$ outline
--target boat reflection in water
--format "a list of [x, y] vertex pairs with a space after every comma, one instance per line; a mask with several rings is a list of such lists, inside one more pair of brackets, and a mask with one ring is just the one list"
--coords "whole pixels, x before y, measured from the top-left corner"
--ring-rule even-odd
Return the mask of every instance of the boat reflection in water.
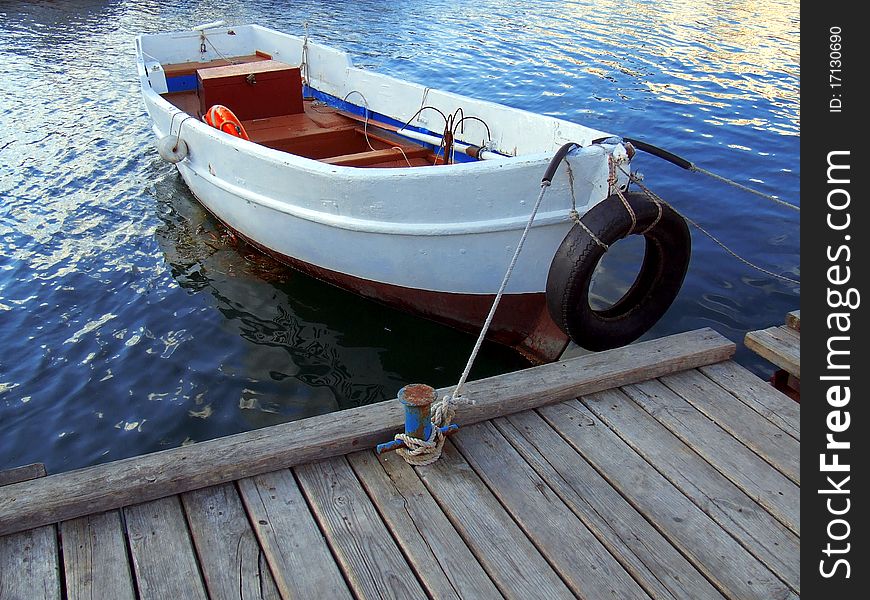
[[[451, 328], [397, 311], [311, 278], [269, 258], [233, 236], [201, 207], [173, 168], [153, 189], [161, 224], [155, 234], [175, 282], [190, 293], [201, 296], [201, 311], [213, 313], [206, 318], [198, 314], [192, 325], [207, 321], [217, 330], [194, 334], [202, 353], [220, 354], [223, 358], [207, 389], [189, 390], [195, 400], [192, 417], [234, 419], [230, 413], [240, 409], [247, 428], [255, 428], [394, 398], [399, 388], [414, 380], [439, 387], [455, 383], [475, 339]], [[525, 367], [529, 364], [509, 348], [487, 343], [474, 368], [474, 379]], [[233, 387], [239, 401], [229, 406]], [[214, 357], [202, 361], [203, 368], [214, 363]]]

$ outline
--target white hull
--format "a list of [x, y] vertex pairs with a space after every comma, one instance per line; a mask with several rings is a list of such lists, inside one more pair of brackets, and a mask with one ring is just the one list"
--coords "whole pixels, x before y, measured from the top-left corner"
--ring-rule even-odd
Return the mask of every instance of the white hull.
[[[309, 43], [306, 65], [312, 89], [362, 105], [362, 96], [371, 110], [402, 122], [412, 117], [423, 101], [449, 114], [461, 106], [465, 114], [483, 117], [491, 127], [494, 150], [509, 157], [436, 167], [370, 169], [330, 165], [231, 137], [193, 118], [184, 119], [179, 110], [160, 95], [167, 86], [159, 64], [216, 59], [214, 54], [201, 54], [198, 32], [139, 37], [137, 41], [143, 97], [157, 136], [178, 135], [186, 142], [190, 153], [177, 167], [195, 196], [220, 220], [267, 250], [325, 270], [391, 286], [458, 294], [492, 294], [496, 291], [540, 189], [541, 178], [551, 156], [562, 143], [574, 140], [585, 147], [568, 159], [573, 173], [575, 206], [580, 215], [608, 195], [609, 154], [625, 155], [621, 145], [591, 145], [608, 134], [563, 121], [435, 90], [352, 67], [345, 53]], [[572, 196], [566, 166], [561, 166], [548, 192], [507, 290], [511, 294], [543, 292], [551, 259], [571, 225]], [[259, 49], [288, 64], [301, 64], [303, 40], [254, 26], [235, 27], [231, 36], [225, 29], [208, 32], [209, 51], [217, 47], [222, 55], [242, 55]], [[482, 127], [469, 120], [462, 141], [480, 145], [486, 136]], [[423, 129], [427, 121], [417, 119], [412, 124]]]

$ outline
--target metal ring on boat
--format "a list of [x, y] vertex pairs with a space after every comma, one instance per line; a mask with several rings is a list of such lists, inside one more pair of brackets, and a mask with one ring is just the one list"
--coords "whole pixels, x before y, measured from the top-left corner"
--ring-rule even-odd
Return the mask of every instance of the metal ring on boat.
[[[569, 231], [553, 258], [548, 275], [546, 298], [549, 311], [554, 321], [575, 343], [587, 349], [596, 351], [619, 347], [634, 341], [653, 326], [665, 313], [676, 297], [682, 285], [691, 256], [691, 237], [684, 219], [666, 204], [657, 205], [642, 193], [626, 192], [624, 196], [634, 212], [635, 224], [618, 195], [612, 195], [592, 208], [581, 220], [585, 228], [578, 224]], [[631, 234], [644, 235], [646, 242], [643, 263], [636, 279], [627, 292], [612, 306], [603, 310], [595, 310], [590, 306], [589, 291], [592, 276], [608, 246]]]
[[231, 110], [225, 106], [221, 105], [212, 105], [203, 117], [206, 123], [224, 132], [246, 140], [250, 139], [241, 122]]
[[189, 152], [186, 142], [175, 135], [168, 135], [161, 138], [157, 141], [157, 151], [161, 158], [172, 164], [178, 163], [186, 158]]

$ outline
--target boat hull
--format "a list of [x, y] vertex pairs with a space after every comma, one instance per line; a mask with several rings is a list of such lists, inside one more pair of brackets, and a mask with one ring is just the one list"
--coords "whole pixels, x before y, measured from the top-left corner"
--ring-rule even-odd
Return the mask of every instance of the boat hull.
[[[279, 262], [320, 280], [389, 306], [474, 334], [478, 334], [495, 298], [495, 294], [468, 294], [430, 291], [380, 283], [329, 270], [280, 253], [233, 229], [231, 225], [223, 223], [233, 233], [250, 245]], [[486, 338], [514, 349], [531, 362], [538, 364], [551, 362], [559, 358], [569, 343], [569, 338], [553, 321], [548, 312], [545, 293], [506, 294], [502, 298]]]
[[[523, 248], [487, 337], [514, 348], [537, 363], [557, 359], [569, 340], [549, 317], [545, 295], [547, 275], [554, 254], [572, 225], [571, 212], [581, 215], [610, 194], [613, 156], [626, 157], [621, 143], [592, 143], [608, 137], [606, 133], [556, 119], [441, 91], [353, 67], [346, 54], [252, 25], [209, 34], [213, 46], [222, 46], [222, 54], [248, 55], [267, 47], [270, 55], [293, 65], [305, 61], [308, 91], [339, 103], [331, 108], [401, 123], [413, 119], [418, 131], [427, 129], [418, 109], [423, 101], [447, 115], [459, 111], [485, 119], [494, 159], [426, 167], [365, 169], [329, 164], [226, 135], [181, 111], [160, 94], [167, 86], [161, 64], [215, 58], [201, 52], [199, 34], [181, 33], [140, 37], [138, 66], [145, 105], [158, 138], [169, 136], [185, 141], [186, 154], [176, 166], [191, 191], [218, 220], [260, 250], [297, 269], [353, 292], [476, 334], [483, 323], [521, 237], [541, 187], [541, 178], [555, 150], [569, 140], [583, 146], [559, 165]], [[482, 143], [483, 130], [474, 131], [474, 121], [467, 121], [464, 143]], [[354, 108], [348, 101], [358, 97], [362, 99]]]

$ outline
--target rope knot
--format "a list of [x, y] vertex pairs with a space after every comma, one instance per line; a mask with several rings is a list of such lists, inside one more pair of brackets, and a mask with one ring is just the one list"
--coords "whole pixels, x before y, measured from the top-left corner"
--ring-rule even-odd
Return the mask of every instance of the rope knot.
[[455, 399], [453, 395], [444, 395], [441, 400], [434, 402], [430, 407], [432, 426], [428, 439], [424, 440], [402, 433], [396, 434], [394, 439], [403, 442], [406, 447], [397, 449], [396, 452], [409, 464], [416, 466], [423, 466], [434, 463], [440, 458], [446, 437], [440, 428], [449, 426], [455, 415]]

